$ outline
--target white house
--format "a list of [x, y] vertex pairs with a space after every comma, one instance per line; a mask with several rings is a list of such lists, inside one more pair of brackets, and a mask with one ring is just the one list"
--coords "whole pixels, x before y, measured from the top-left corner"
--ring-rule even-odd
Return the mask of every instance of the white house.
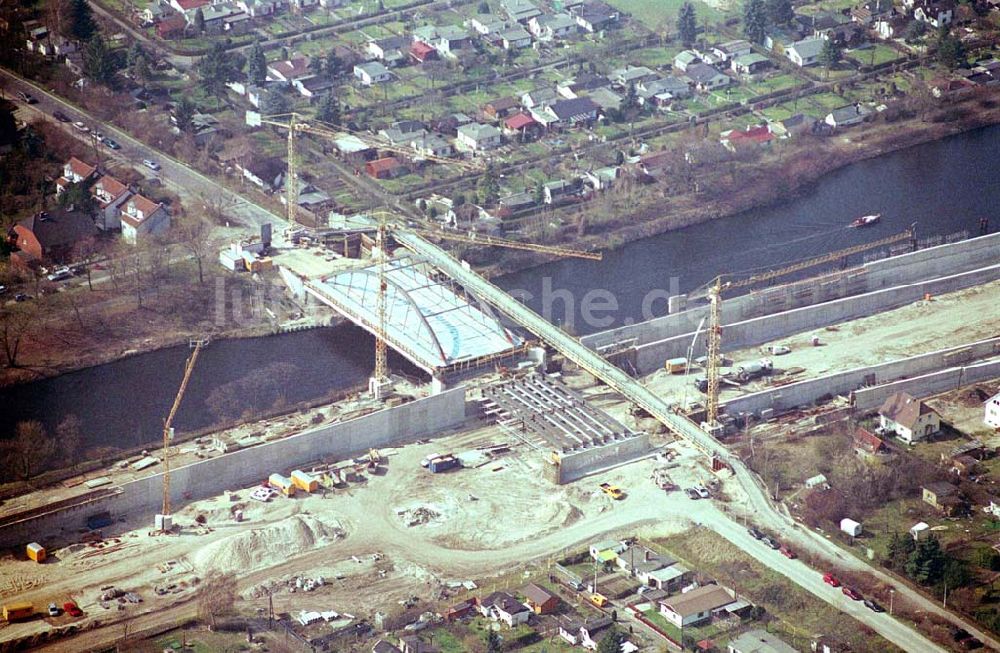
[[309, 57], [303, 56], [297, 56], [286, 60], [272, 63], [267, 66], [267, 79], [273, 81], [291, 83], [292, 81], [306, 77], [312, 74], [309, 67], [311, 61]]
[[498, 35], [505, 50], [518, 49], [531, 46], [531, 35], [520, 25], [503, 30]]
[[953, 8], [952, 4], [933, 2], [915, 4], [913, 11], [914, 19], [920, 21], [924, 22], [936, 29], [952, 23], [953, 19]]
[[940, 418], [936, 411], [907, 393], [895, 393], [887, 399], [879, 409], [880, 425], [883, 429], [893, 432], [902, 440], [909, 444], [926, 438], [940, 430]]
[[377, 83], [385, 82], [391, 79], [391, 73], [382, 63], [375, 61], [371, 61], [355, 65], [353, 70], [354, 76], [360, 80], [363, 85], [370, 86]]
[[832, 111], [825, 117], [824, 122], [832, 127], [837, 128], [853, 126], [861, 123], [871, 114], [871, 110], [860, 104], [855, 104], [837, 108]]
[[688, 66], [695, 63], [698, 63], [700, 60], [697, 54], [691, 50], [683, 50], [674, 57], [673, 66], [676, 69], [682, 72], [686, 71]]
[[507, 26], [506, 21], [493, 14], [487, 14], [483, 15], [477, 15], [469, 20], [467, 25], [480, 35], [487, 35], [503, 31]]
[[751, 43], [745, 40], [734, 40], [714, 46], [712, 51], [718, 61], [727, 61], [736, 57], [748, 55], [752, 52], [752, 47]]
[[984, 420], [985, 424], [993, 428], [1000, 428], [1000, 393], [998, 393], [984, 402]]
[[718, 585], [706, 585], [660, 601], [660, 613], [672, 624], [678, 628], [697, 624], [710, 619], [713, 613], [735, 602], [733, 594], [727, 589]]
[[685, 72], [685, 76], [693, 86], [702, 91], [710, 91], [728, 86], [732, 82], [732, 78], [710, 65], [702, 63], [695, 63], [688, 66]]
[[478, 151], [492, 149], [500, 146], [501, 142], [501, 133], [499, 129], [492, 125], [476, 123], [471, 123], [458, 127], [457, 132], [457, 139], [460, 144], [473, 151]]
[[79, 183], [88, 180], [96, 174], [96, 167], [83, 162], [75, 157], [71, 157], [69, 161], [64, 164], [62, 175], [56, 179], [56, 191], [57, 195], [65, 190], [66, 186], [73, 183]]
[[479, 605], [479, 610], [484, 616], [503, 623], [511, 627], [527, 622], [533, 612], [529, 607], [521, 603], [509, 594], [505, 592], [494, 592], [483, 599]]
[[126, 243], [135, 244], [141, 239], [167, 231], [170, 226], [170, 216], [163, 204], [154, 202], [140, 195], [133, 195], [124, 205], [121, 215], [122, 238]]
[[541, 40], [548, 40], [565, 37], [577, 32], [578, 26], [574, 18], [564, 13], [558, 13], [556, 14], [539, 16], [532, 18], [528, 21], [528, 29], [533, 35]]
[[99, 207], [99, 212], [95, 220], [99, 229], [104, 230], [118, 229], [121, 225], [121, 207], [131, 195], [127, 187], [119, 181], [110, 176], [104, 175], [91, 188], [91, 192]]
[[730, 641], [727, 648], [727, 653], [797, 653], [798, 650], [774, 634], [761, 629], [755, 629], [744, 633]]
[[788, 59], [798, 66], [804, 67], [816, 64], [818, 62], [820, 54], [826, 41], [825, 39], [816, 37], [804, 39], [797, 41], [786, 48], [785, 53]]

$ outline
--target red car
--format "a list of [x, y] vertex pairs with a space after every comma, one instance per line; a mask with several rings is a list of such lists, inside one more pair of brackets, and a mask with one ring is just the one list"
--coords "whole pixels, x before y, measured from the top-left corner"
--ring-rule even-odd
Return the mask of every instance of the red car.
[[73, 617], [79, 617], [83, 615], [82, 610], [78, 607], [76, 603], [71, 601], [64, 603], [63, 608], [66, 613]]
[[790, 559], [797, 559], [797, 554], [786, 546], [783, 546], [780, 550], [781, 554]]
[[828, 584], [834, 587], [840, 587], [841, 583], [831, 572], [827, 572], [823, 577], [823, 582]]
[[845, 586], [842, 590], [843, 594], [847, 596], [854, 601], [858, 601], [863, 600], [863, 596], [857, 591], [853, 588]]

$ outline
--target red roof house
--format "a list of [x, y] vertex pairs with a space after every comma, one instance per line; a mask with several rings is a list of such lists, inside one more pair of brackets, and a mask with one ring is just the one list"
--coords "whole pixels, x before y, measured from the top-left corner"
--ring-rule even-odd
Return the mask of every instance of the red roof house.
[[885, 453], [887, 448], [883, 440], [866, 429], [860, 427], [856, 429], [854, 436], [854, 444], [856, 449], [862, 452], [874, 455], [874, 454]]
[[69, 184], [74, 183], [87, 182], [96, 172], [96, 167], [82, 161], [73, 156], [69, 161], [64, 164], [62, 175], [56, 181], [56, 190], [57, 194], [63, 191]]
[[367, 174], [377, 179], [387, 179], [399, 176], [406, 173], [406, 169], [398, 159], [394, 157], [386, 157], [371, 161], [366, 164], [365, 169]]
[[437, 52], [435, 48], [421, 41], [415, 41], [410, 49], [410, 57], [417, 63], [422, 63], [429, 60], [437, 59]]
[[184, 37], [187, 24], [183, 14], [174, 14], [165, 18], [156, 24], [155, 29], [158, 37], [165, 40], [170, 40], [179, 39]]
[[755, 127], [748, 127], [745, 131], [733, 130], [727, 133], [729, 134], [724, 133], [720, 141], [723, 146], [732, 151], [742, 147], [763, 145], [774, 139], [774, 136], [766, 125], [762, 125]]
[[534, 125], [538, 124], [531, 115], [519, 113], [504, 119], [504, 125], [507, 130], [516, 132], [521, 131]]

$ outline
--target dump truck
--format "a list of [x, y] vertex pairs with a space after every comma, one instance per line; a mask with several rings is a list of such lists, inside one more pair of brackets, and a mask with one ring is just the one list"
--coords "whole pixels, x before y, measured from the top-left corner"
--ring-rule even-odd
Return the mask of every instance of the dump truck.
[[32, 603], [28, 602], [19, 602], [6, 604], [2, 607], [3, 619], [8, 622], [12, 622], [30, 619], [34, 614], [34, 608]]
[[601, 483], [600, 486], [601, 490], [607, 495], [616, 500], [620, 500], [625, 496], [621, 489], [608, 483]]
[[28, 558], [38, 563], [42, 563], [46, 558], [46, 550], [43, 546], [36, 542], [31, 542], [26, 547], [26, 553]]
[[311, 475], [301, 470], [294, 470], [291, 474], [291, 480], [295, 487], [305, 492], [310, 493], [317, 491], [319, 486], [319, 483], [317, 479]]
[[279, 474], [275, 473], [270, 475], [268, 479], [269, 486], [277, 490], [290, 497], [295, 495], [296, 487], [292, 480]]

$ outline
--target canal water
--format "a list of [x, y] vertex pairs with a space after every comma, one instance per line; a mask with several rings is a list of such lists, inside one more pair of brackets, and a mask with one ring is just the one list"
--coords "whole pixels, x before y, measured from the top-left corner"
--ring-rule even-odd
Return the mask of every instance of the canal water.
[[[920, 239], [967, 230], [975, 234], [980, 217], [990, 216], [993, 231], [1000, 225], [1000, 126], [994, 126], [864, 161], [832, 173], [791, 201], [630, 243], [619, 250], [606, 252], [603, 263], [569, 258], [498, 279], [503, 288], [521, 293], [528, 305], [580, 335], [665, 312], [665, 295], [694, 290], [721, 272], [737, 273], [773, 267], [895, 234], [915, 222]], [[174, 426], [183, 433], [212, 425], [220, 411], [210, 401], [215, 389], [230, 383], [243, 405], [230, 408], [235, 412], [269, 409], [278, 390], [286, 404], [318, 399], [335, 391], [364, 383], [375, 363], [371, 336], [350, 324], [335, 327], [252, 339], [214, 342], [203, 352]], [[182, 345], [51, 378], [0, 390], [0, 435], [9, 436], [18, 421], [39, 418], [51, 431], [66, 415], [73, 414], [81, 419], [87, 446], [129, 447], [155, 441], [178, 386], [189, 349]], [[259, 384], [250, 392], [239, 382], [261, 371], [278, 379], [294, 371], [294, 380], [277, 388]], [[882, 213], [880, 224], [862, 230], [845, 226], [860, 215]], [[398, 356], [389, 360], [393, 368], [415, 375], [417, 371]]]

